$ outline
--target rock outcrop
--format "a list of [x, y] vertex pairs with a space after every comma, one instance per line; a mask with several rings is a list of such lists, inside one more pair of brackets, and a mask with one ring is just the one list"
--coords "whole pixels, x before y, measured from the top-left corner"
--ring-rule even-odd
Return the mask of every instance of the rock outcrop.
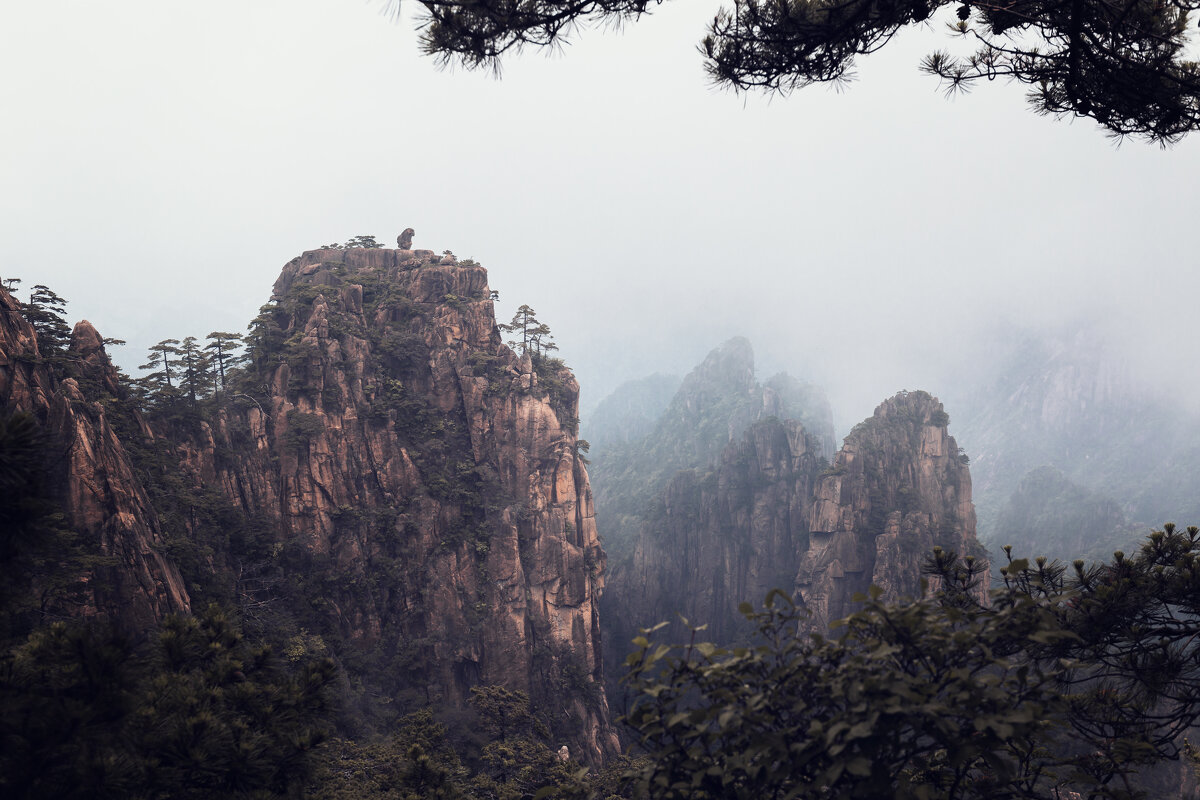
[[559, 360], [516, 355], [503, 344], [497, 329], [485, 270], [472, 262], [450, 263], [426, 251], [357, 248], [309, 251], [287, 264], [275, 285], [274, 298], [253, 325], [246, 388], [227, 399], [223, 409], [179, 450], [195, 484], [216, 487], [244, 513], [273, 520], [278, 533], [272, 562], [257, 569], [282, 573], [285, 580], [319, 582], [322, 624], [359, 650], [392, 667], [393, 687], [418, 705], [463, 706], [473, 685], [496, 684], [526, 691], [568, 739], [572, 752], [593, 760], [616, 749], [603, 690], [597, 601], [604, 583], [605, 556], [597, 537], [589, 479], [577, 450], [578, 384]]
[[831, 408], [822, 390], [782, 373], [761, 384], [755, 377], [754, 356], [750, 342], [737, 336], [712, 351], [682, 382], [671, 401], [647, 434], [631, 442], [597, 443], [593, 451], [592, 475], [606, 544], [611, 554], [623, 557], [631, 554], [647, 507], [679, 471], [693, 469], [706, 472], [714, 467], [730, 444], [738, 441], [753, 422], [775, 418], [796, 420], [806, 428], [817, 457], [832, 457], [834, 440]]
[[[964, 555], [982, 556], [976, 537], [970, 474], [966, 458], [948, 432], [949, 418], [936, 398], [919, 391], [898, 394], [877, 407], [872, 417], [855, 427], [817, 485], [808, 523], [809, 541], [796, 573], [795, 589], [813, 615], [814, 623], [821, 627], [853, 610], [852, 596], [875, 585], [884, 590], [884, 600], [920, 596], [921, 564], [935, 546]], [[981, 598], [987, 586], [980, 585]]]
[[742, 602], [759, 603], [772, 588], [787, 591], [810, 610], [815, 630], [853, 611], [853, 596], [877, 584], [889, 599], [920, 595], [922, 561], [936, 545], [964, 555], [979, 555], [968, 466], [947, 429], [949, 419], [939, 402], [925, 392], [902, 393], [880, 404], [873, 416], [853, 429], [831, 464], [821, 457], [821, 444], [796, 421], [771, 419], [753, 425], [737, 443], [728, 446], [713, 470], [680, 472], [659, 496], [641, 531], [633, 557], [614, 566], [604, 609], [609, 658], [618, 663], [636, 629], [684, 616], [693, 624], [706, 624], [705, 638], [728, 644], [749, 631], [736, 606]]
[[20, 306], [8, 292], [0, 288], [0, 413], [7, 417], [22, 411], [33, 415], [40, 423], [45, 445], [45, 465], [51, 498], [65, 513], [68, 525], [82, 535], [86, 547], [104, 558], [79, 579], [85, 586], [83, 607], [56, 612], [105, 616], [134, 631], [147, 629], [168, 613], [189, 611], [191, 601], [176, 566], [164, 555], [164, 542], [152, 507], [134, 472], [130, 457], [113, 427], [109, 409], [95, 398], [119, 394], [116, 373], [104, 350], [102, 338], [86, 320], [75, 325], [68, 351], [56, 362], [60, 367], [54, 370], [40, 352], [35, 331], [21, 314]]
[[818, 444], [798, 422], [774, 419], [754, 424], [737, 442], [728, 446], [713, 471], [686, 470], [677, 474], [654, 502], [631, 558], [614, 567], [604, 609], [605, 627], [612, 630], [613, 658], [619, 660], [639, 627], [682, 616], [695, 624], [707, 624], [706, 636], [727, 643], [744, 631], [744, 621], [737, 611], [738, 603], [760, 601], [772, 588], [790, 589], [795, 579], [798, 554], [804, 553], [814, 485], [825, 463]]

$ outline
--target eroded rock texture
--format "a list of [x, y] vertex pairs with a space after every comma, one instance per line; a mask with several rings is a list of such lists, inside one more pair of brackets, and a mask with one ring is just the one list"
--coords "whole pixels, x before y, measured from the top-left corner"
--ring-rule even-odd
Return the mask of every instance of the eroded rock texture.
[[75, 326], [68, 351], [57, 359], [55, 370], [40, 354], [35, 331], [21, 314], [20, 306], [8, 292], [0, 288], [0, 413], [6, 418], [21, 411], [32, 414], [40, 424], [45, 448], [44, 461], [51, 498], [65, 513], [68, 525], [83, 535], [87, 547], [104, 557], [79, 578], [84, 587], [82, 607], [46, 610], [57, 614], [102, 615], [118, 621], [130, 630], [144, 630], [169, 613], [190, 610], [190, 599], [176, 567], [165, 557], [163, 537], [145, 492], [137, 479], [125, 446], [115, 433], [107, 406], [94, 399], [101, 394], [118, 392], [116, 372], [104, 351], [102, 339], [91, 324], [84, 320]]
[[797, 422], [771, 419], [752, 425], [741, 439], [727, 447], [713, 470], [680, 472], [660, 495], [642, 529], [633, 558], [613, 567], [605, 607], [609, 657], [617, 664], [637, 628], [685, 616], [692, 625], [707, 624], [703, 638], [729, 643], [748, 631], [737, 604], [761, 602], [770, 589], [782, 589], [809, 607], [817, 630], [853, 610], [852, 596], [875, 583], [892, 599], [920, 595], [921, 563], [935, 545], [963, 554], [978, 554], [969, 470], [947, 428], [949, 419], [936, 399], [921, 391], [897, 395], [876, 408], [875, 414], [852, 431], [830, 465], [821, 456], [821, 443]]
[[[196, 483], [216, 487], [246, 514], [277, 521], [279, 544], [275, 551], [295, 580], [321, 584], [314, 601], [346, 640], [383, 662], [416, 705], [463, 706], [474, 684], [499, 684], [526, 691], [570, 739], [571, 750], [593, 760], [616, 748], [603, 691], [597, 606], [606, 559], [598, 541], [587, 474], [577, 451], [577, 381], [559, 361], [517, 356], [500, 341], [485, 270], [471, 262], [450, 263], [428, 251], [377, 249], [309, 251], [286, 265], [275, 286], [274, 299], [254, 324], [247, 385], [179, 451]], [[251, 569], [238, 591], [252, 599], [258, 590]]]
[[614, 627], [613, 643], [627, 648], [638, 627], [674, 618], [680, 613], [694, 624], [708, 624], [705, 636], [718, 641], [730, 641], [745, 628], [736, 607], [743, 601], [758, 602], [773, 588], [790, 588], [794, 580], [798, 554], [805, 550], [813, 487], [823, 465], [819, 446], [798, 422], [773, 419], [753, 425], [739, 441], [727, 447], [716, 467], [711, 472], [683, 471], [670, 481], [652, 507], [632, 558], [614, 569], [606, 623]]
[[819, 626], [850, 613], [853, 595], [876, 585], [883, 589], [886, 600], [920, 596], [921, 565], [935, 545], [962, 555], [979, 555], [968, 462], [947, 430], [949, 419], [938, 400], [923, 392], [907, 392], [894, 396], [879, 406], [872, 417], [855, 427], [817, 485], [808, 523], [809, 543], [797, 569], [795, 587]]

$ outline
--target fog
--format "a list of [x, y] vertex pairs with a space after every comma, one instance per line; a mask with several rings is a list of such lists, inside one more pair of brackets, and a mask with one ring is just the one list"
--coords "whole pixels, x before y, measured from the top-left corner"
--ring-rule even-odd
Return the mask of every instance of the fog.
[[944, 393], [985, 366], [1014, 330], [1094, 325], [1162, 390], [1187, 402], [1200, 385], [1191, 303], [1200, 285], [1192, 252], [1200, 194], [1200, 135], [1167, 150], [1133, 140], [1116, 145], [1088, 120], [1054, 121], [1028, 111], [1021, 87], [997, 82], [947, 101], [937, 82], [916, 70], [921, 55], [950, 43], [938, 23], [908, 32], [881, 53], [860, 61], [856, 81], [838, 91], [816, 86], [787, 97], [731, 94], [707, 84], [696, 45], [719, 0], [678, 0], [623, 30], [587, 29], [557, 53], [528, 52], [506, 60], [502, 76], [444, 68], [419, 54], [411, 1], [396, 20], [383, 3], [340, 0], [80, 3], [7, 3], [0, 12], [0, 102], [5, 120], [0, 151], [0, 275], [48, 285], [69, 301], [69, 314], [129, 343], [113, 355], [132, 374], [158, 339], [242, 329], [265, 300], [281, 266], [303, 250], [369, 233], [390, 245], [405, 226], [416, 228], [415, 246], [477, 259], [488, 268], [502, 317], [527, 302], [554, 331], [562, 356], [577, 370], [588, 409], [623, 381], [656, 372], [685, 372], [719, 342], [739, 333], [754, 342], [762, 371], [786, 370], [826, 385], [842, 431], [899, 388]]

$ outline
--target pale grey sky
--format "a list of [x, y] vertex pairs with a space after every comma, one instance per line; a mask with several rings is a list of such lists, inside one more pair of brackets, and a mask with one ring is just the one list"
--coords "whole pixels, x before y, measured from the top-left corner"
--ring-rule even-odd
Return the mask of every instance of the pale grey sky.
[[394, 21], [372, 0], [124, 0], [120, 2], [0, 2], [0, 235], [0, 274], [48, 284], [105, 334], [130, 340], [119, 359], [131, 372], [158, 339], [245, 328], [283, 264], [303, 250], [366, 233], [388, 243], [407, 225], [417, 229], [416, 245], [481, 260], [501, 295], [500, 314], [528, 302], [553, 329], [590, 406], [623, 380], [659, 371], [683, 372], [731, 334], [751, 337], [764, 368], [788, 368], [826, 383], [843, 430], [898, 388], [942, 390], [997, 320], [1027, 324], [1102, 317], [1143, 363], [1196, 385], [1198, 345], [1189, 317], [1200, 284], [1193, 255], [1200, 201], [1200, 134], [1167, 151], [1132, 140], [1117, 148], [1090, 121], [1058, 122], [1032, 115], [1016, 85], [989, 85], [950, 101], [915, 66], [922, 55], [951, 41], [935, 26], [908, 32], [884, 52], [859, 62], [859, 79], [840, 93], [816, 86], [787, 98], [734, 95], [708, 86], [695, 47], [719, 0], [676, 0], [625, 31], [586, 30], [559, 54], [531, 52], [507, 60], [503, 76], [444, 69], [418, 54], [412, 19]]

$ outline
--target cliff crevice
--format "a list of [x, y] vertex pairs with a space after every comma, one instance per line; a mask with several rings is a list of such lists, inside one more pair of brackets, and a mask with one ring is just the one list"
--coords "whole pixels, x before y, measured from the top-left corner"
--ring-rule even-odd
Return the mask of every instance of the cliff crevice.
[[[115, 369], [104, 351], [102, 338], [86, 319], [75, 326], [67, 350], [50, 360], [39, 350], [36, 331], [22, 316], [20, 304], [6, 291], [0, 288], [0, 408], [7, 418], [18, 413], [30, 413], [39, 423], [44, 444], [44, 464], [51, 501], [63, 510], [68, 526], [81, 535], [85, 549], [102, 557], [77, 578], [83, 588], [81, 607], [44, 610], [52, 615], [100, 615], [116, 620], [133, 631], [145, 630], [170, 613], [190, 610], [190, 598], [177, 568], [165, 554], [165, 542], [148, 498], [135, 475], [129, 453], [115, 431], [111, 417], [120, 411], [122, 393]], [[144, 423], [136, 417], [135, 428], [143, 430]]]
[[413, 702], [464, 706], [474, 684], [500, 684], [525, 691], [551, 714], [576, 751], [593, 760], [616, 749], [603, 691], [597, 602], [604, 585], [605, 557], [597, 535], [588, 474], [577, 452], [578, 383], [560, 361], [515, 355], [499, 338], [486, 271], [476, 264], [441, 263], [428, 251], [333, 249], [308, 252], [285, 265], [270, 302], [252, 327], [244, 385], [177, 452], [196, 484], [214, 486], [246, 515], [278, 520], [275, 571], [306, 570], [320, 579], [330, 633], [400, 664], [390, 685]]

